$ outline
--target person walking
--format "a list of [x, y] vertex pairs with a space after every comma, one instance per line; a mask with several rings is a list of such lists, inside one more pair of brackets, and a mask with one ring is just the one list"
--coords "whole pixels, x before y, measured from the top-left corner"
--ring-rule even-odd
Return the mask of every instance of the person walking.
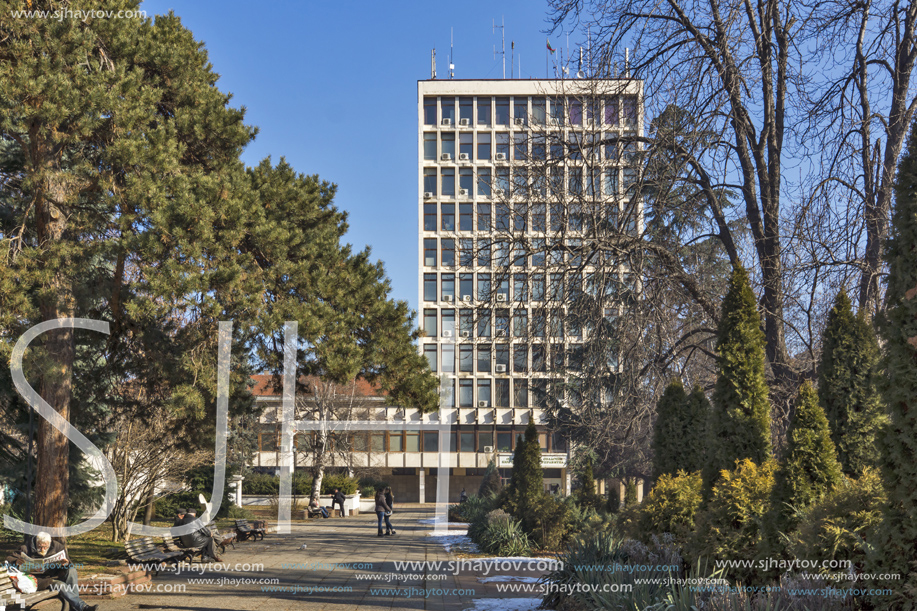
[[[391, 487], [386, 487], [384, 490], [384, 494], [386, 502], [390, 509], [390, 513], [393, 513], [394, 507], [394, 502], [393, 493]], [[389, 519], [386, 516], [386, 521], [389, 531], [385, 534], [395, 535], [396, 533], [395, 529], [391, 527]]]
[[380, 537], [384, 536], [382, 525], [384, 518], [389, 535], [390, 534], [392, 530], [389, 517], [391, 514], [391, 507], [386, 502], [385, 494], [383, 490], [378, 490], [375, 495], [375, 509], [378, 519], [378, 536]]

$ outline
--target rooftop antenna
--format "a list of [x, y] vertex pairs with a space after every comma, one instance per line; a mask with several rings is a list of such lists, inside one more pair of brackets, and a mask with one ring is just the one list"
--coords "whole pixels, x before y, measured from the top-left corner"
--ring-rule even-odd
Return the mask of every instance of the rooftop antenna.
[[629, 59], [629, 48], [625, 48], [625, 59], [624, 74], [625, 78], [630, 78]]
[[584, 78], [583, 65], [583, 49], [581, 46], [579, 49], [578, 72], [577, 70], [576, 78]]
[[[495, 26], [495, 20], [493, 23], [493, 31], [495, 34], [495, 28], [500, 27], [501, 29], [501, 50], [503, 73], [503, 79], [505, 79], [505, 28], [504, 17], [501, 16], [501, 26]], [[494, 59], [497, 54], [496, 50], [494, 45]]]
[[511, 41], [511, 79], [515, 78], [514, 77], [515, 58], [514, 53], [515, 44], [514, 41]]
[[587, 27], [587, 70], [590, 74], [594, 74], [593, 65], [592, 60], [591, 37], [591, 27]]
[[436, 65], [435, 48], [432, 49], [431, 60], [431, 77], [434, 81], [436, 78]]
[[454, 43], [453, 32], [453, 28], [450, 28], [450, 59], [449, 63], [450, 79], [454, 79], [454, 66], [453, 51]]

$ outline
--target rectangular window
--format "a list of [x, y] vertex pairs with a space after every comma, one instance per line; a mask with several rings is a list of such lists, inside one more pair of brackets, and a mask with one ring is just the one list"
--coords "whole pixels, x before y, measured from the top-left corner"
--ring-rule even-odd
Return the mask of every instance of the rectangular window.
[[470, 161], [474, 161], [474, 154], [473, 135], [470, 133], [460, 133], [460, 141], [459, 151], [460, 155], [465, 157], [460, 157], [461, 160]]
[[546, 348], [544, 344], [534, 344], [532, 347], [532, 372], [546, 372]]
[[460, 241], [460, 266], [470, 267], [474, 265], [474, 253], [473, 240], [469, 238], [462, 238]]
[[437, 240], [434, 238], [424, 238], [424, 265], [428, 267], [435, 267], [437, 264]]
[[464, 300], [465, 297], [473, 297], [473, 274], [469, 273], [460, 274], [459, 287], [459, 297]]
[[508, 267], [510, 261], [509, 246], [506, 240], [498, 240], [494, 242], [494, 254], [496, 265], [503, 267]]
[[[447, 373], [455, 373], [455, 348], [454, 344], [442, 344], [442, 372]], [[444, 318], [443, 324], [445, 328], [446, 322]], [[453, 319], [453, 328], [454, 326], [454, 317]]]
[[[539, 408], [546, 408], [548, 403], [547, 398], [547, 386], [548, 388], [547, 380], [543, 379], [535, 379], [532, 384], [532, 398], [534, 407]], [[533, 371], [535, 367], [533, 362]]]
[[604, 177], [604, 185], [603, 189], [604, 195], [609, 196], [617, 195], [618, 191], [618, 168], [609, 168], [605, 170]]
[[570, 123], [577, 126], [582, 125], [582, 101], [573, 98], [570, 102], [569, 111]]
[[437, 99], [434, 97], [424, 97], [424, 125], [436, 125], [437, 121]]
[[495, 326], [498, 337], [509, 337], [509, 309], [497, 309], [495, 312]]
[[[473, 394], [474, 386], [473, 388], [473, 379], [459, 379], [459, 407], [466, 407], [464, 408], [474, 407]], [[469, 363], [472, 361], [469, 357]]]
[[469, 309], [461, 309], [459, 313], [459, 327], [460, 337], [473, 337], [473, 310]]
[[586, 111], [586, 116], [587, 124], [591, 125], [595, 123], [598, 113], [599, 99], [591, 96], [585, 101]]
[[527, 333], [528, 317], [528, 311], [525, 309], [516, 309], [513, 313], [513, 336], [519, 338], [526, 337]]
[[477, 226], [478, 231], [491, 231], [491, 204], [477, 204], [478, 219]]
[[525, 408], [529, 407], [528, 392], [528, 380], [514, 379], [514, 407], [521, 408]]
[[423, 205], [424, 213], [424, 231], [436, 231], [437, 211], [437, 207], [435, 203], [426, 203]]
[[536, 238], [531, 241], [532, 247], [532, 267], [544, 267], [546, 263], [546, 242], [544, 238]]
[[424, 309], [423, 324], [423, 329], [425, 337], [435, 337], [437, 334], [437, 309]]
[[559, 97], [550, 99], [551, 105], [551, 114], [552, 122], [559, 127], [564, 125], [564, 99]]
[[388, 437], [389, 445], [389, 452], [404, 452], [404, 435], [400, 432], [390, 432]]
[[528, 123], [528, 98], [517, 96], [513, 98], [513, 110], [514, 124], [518, 125], [519, 120], [521, 120], [523, 126]]
[[408, 430], [405, 434], [405, 451], [410, 452], [420, 452], [420, 431], [414, 430]]
[[460, 168], [459, 173], [459, 187], [467, 196], [471, 196], [474, 192], [474, 174], [472, 168]]
[[526, 303], [529, 301], [528, 294], [528, 286], [526, 274], [514, 274], [513, 281], [513, 299], [517, 302], [522, 303]]
[[459, 452], [475, 452], [475, 446], [474, 439], [475, 435], [473, 431], [463, 432], [465, 431], [459, 433], [460, 439]]
[[527, 138], [525, 134], [515, 133], [513, 141], [513, 159], [517, 161], [523, 161], [528, 159], [528, 149]]
[[425, 344], [423, 349], [424, 355], [427, 359], [429, 365], [432, 372], [438, 372], [437, 363], [437, 346], [434, 344]]
[[477, 192], [479, 196], [490, 197], [491, 195], [491, 187], [492, 183], [491, 172], [489, 169], [479, 169], [478, 172]]
[[504, 367], [504, 371], [509, 371], [509, 346], [506, 344], [498, 344], [495, 348], [495, 365]]
[[456, 97], [441, 97], [441, 118], [444, 120], [449, 119], [450, 124], [455, 125], [456, 123]]
[[486, 161], [491, 159], [491, 133], [477, 133], [477, 155], [478, 159]]
[[545, 278], [544, 274], [532, 274], [532, 301], [544, 301], [545, 295]]
[[444, 196], [455, 196], [455, 168], [443, 168], [441, 175], [441, 194]]
[[443, 299], [449, 298], [450, 300], [454, 300], [455, 292], [455, 278], [454, 274], [442, 274], [441, 278], [442, 292]]
[[436, 132], [425, 132], [423, 135], [423, 145], [424, 159], [434, 161], [437, 159], [437, 149]]
[[550, 278], [550, 299], [553, 301], [563, 301], [564, 297], [564, 277], [562, 273], [553, 273]]
[[635, 127], [637, 122], [637, 101], [636, 96], [624, 96], [622, 101], [623, 117], [625, 126], [630, 127]]
[[577, 195], [582, 194], [583, 190], [583, 181], [582, 168], [576, 167], [569, 168], [568, 190], [570, 194]]
[[513, 351], [513, 370], [517, 373], [525, 373], [528, 369], [528, 347], [525, 345], [515, 345]]
[[553, 232], [559, 232], [564, 229], [566, 216], [564, 206], [558, 203], [552, 203], [549, 205], [550, 219], [550, 230]]
[[459, 347], [459, 372], [473, 372], [473, 346], [464, 344]]
[[492, 119], [491, 114], [491, 99], [488, 97], [477, 97], [477, 124], [486, 126], [491, 124]]
[[510, 227], [510, 222], [509, 205], [505, 203], [497, 203], [495, 206], [495, 229], [498, 231], [509, 231]]
[[515, 267], [526, 267], [527, 259], [527, 254], [524, 242], [518, 241], [512, 245], [513, 254], [512, 252], [512, 265]]
[[532, 120], [535, 125], [544, 125], [546, 121], [546, 101], [542, 98], [534, 98], [532, 101]]
[[436, 274], [424, 274], [424, 301], [437, 301], [437, 278]]
[[366, 433], [361, 432], [353, 434], [352, 439], [352, 446], [354, 452], [366, 452], [368, 449], [368, 437]]
[[448, 334], [454, 337], [455, 333], [455, 309], [443, 309], [441, 310], [442, 328], [444, 338]]
[[564, 338], [564, 315], [563, 310], [559, 309], [551, 310], [550, 328], [551, 326], [551, 337], [560, 338]]
[[491, 346], [482, 344], [477, 346], [477, 371], [480, 373], [491, 373]]
[[497, 407], [509, 407], [509, 379], [504, 378], [494, 380], [494, 405]]
[[510, 121], [510, 103], [508, 97], [497, 97], [495, 106], [496, 112], [495, 123], [502, 126], [509, 125]]
[[494, 444], [494, 435], [492, 431], [478, 431], [478, 443], [479, 451], [484, 451], [484, 448], [492, 447]]
[[491, 275], [482, 273], [478, 275], [478, 284], [477, 299], [481, 301], [489, 301], [491, 290]]
[[491, 311], [488, 309], [478, 309], [477, 332], [477, 336], [483, 338], [487, 338], [491, 337]]
[[532, 336], [542, 338], [546, 336], [546, 326], [547, 322], [546, 311], [542, 308], [533, 309], [532, 318]]
[[437, 177], [435, 168], [424, 168], [424, 192], [436, 195], [437, 189]]
[[473, 99], [470, 97], [461, 97], [459, 101], [459, 120], [467, 120], [469, 125], [473, 123]]
[[485, 239], [479, 239], [477, 252], [478, 266], [483, 267], [489, 267], [491, 264], [491, 243]]
[[525, 231], [526, 229], [527, 205], [524, 203], [516, 203], [513, 207], [513, 231]]
[[546, 158], [546, 153], [547, 147], [546, 136], [543, 134], [538, 134], [533, 137], [532, 146], [532, 159], [539, 161], [544, 161]]
[[605, 98], [605, 104], [604, 121], [606, 125], [617, 126], [619, 121], [618, 104], [617, 98]]
[[[478, 401], [486, 403], [487, 408], [492, 405], [491, 392], [491, 381], [488, 379], [480, 379], [477, 381]], [[493, 445], [492, 444], [485, 444], [487, 445]]]
[[545, 232], [547, 229], [546, 221], [547, 217], [546, 212], [546, 204], [542, 203], [538, 203], [536, 204], [532, 204], [531, 208], [532, 216], [532, 230], [536, 232]]
[[454, 266], [455, 262], [455, 241], [452, 239], [441, 239], [441, 266]]
[[448, 155], [450, 160], [457, 160], [456, 153], [455, 132], [443, 132], [441, 135], [441, 152], [443, 156]]
[[375, 432], [370, 434], [370, 452], [381, 453], [385, 452], [385, 432]]
[[511, 427], [497, 427], [497, 443], [498, 451], [503, 452], [507, 452], [512, 451], [513, 447], [512, 448], [513, 435]]
[[469, 203], [463, 203], [459, 205], [459, 231], [473, 231], [473, 204]]
[[570, 231], [581, 231], [583, 227], [583, 213], [581, 204], [577, 203], [571, 203], [568, 210], [568, 227]]
[[508, 133], [502, 133], [498, 132], [496, 135], [496, 147], [495, 152], [499, 160], [510, 160], [510, 137]]
[[455, 231], [455, 205], [450, 203], [443, 203], [441, 206], [441, 229], [444, 231]]
[[423, 431], [423, 452], [439, 452], [439, 433], [436, 431]]
[[522, 197], [528, 197], [528, 168], [520, 168], [518, 167], [513, 169], [513, 194]]

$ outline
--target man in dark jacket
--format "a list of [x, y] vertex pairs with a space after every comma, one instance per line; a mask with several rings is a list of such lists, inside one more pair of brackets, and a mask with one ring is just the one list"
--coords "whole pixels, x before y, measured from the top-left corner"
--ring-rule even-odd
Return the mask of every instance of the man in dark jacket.
[[[208, 528], [202, 528], [192, 533], [180, 536], [182, 543], [186, 547], [192, 547], [203, 548], [203, 553], [216, 562], [222, 562], [222, 559], [216, 555], [214, 541]], [[190, 508], [181, 520], [180, 525], [188, 524], [197, 520], [196, 511]]]
[[[69, 603], [70, 608], [76, 611], [96, 611], [97, 605], [90, 606], [78, 597], [78, 578], [76, 569], [72, 566], [63, 544], [57, 541], [53, 541], [48, 533], [41, 531], [38, 535], [29, 538], [26, 544], [21, 547], [19, 555], [8, 558], [8, 562], [19, 564], [23, 571], [29, 573], [36, 578], [38, 590], [54, 589], [60, 592], [60, 596]], [[50, 562], [46, 564], [41, 572], [35, 572], [38, 563], [29, 560], [39, 560], [49, 558], [63, 552], [63, 559], [58, 562]]]
[[332, 511], [334, 511], [335, 505], [340, 505], [341, 517], [346, 517], [345, 509], [344, 508], [345, 496], [340, 490], [336, 488], [333, 495], [332, 500]]

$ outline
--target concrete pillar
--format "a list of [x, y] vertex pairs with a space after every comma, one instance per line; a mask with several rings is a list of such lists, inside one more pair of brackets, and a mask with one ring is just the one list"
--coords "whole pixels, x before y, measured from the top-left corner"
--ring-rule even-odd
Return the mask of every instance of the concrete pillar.
[[418, 471], [419, 479], [419, 503], [425, 503], [425, 469], [420, 467]]
[[637, 504], [642, 503], [643, 498], [644, 484], [644, 479], [636, 479], [636, 490]]

